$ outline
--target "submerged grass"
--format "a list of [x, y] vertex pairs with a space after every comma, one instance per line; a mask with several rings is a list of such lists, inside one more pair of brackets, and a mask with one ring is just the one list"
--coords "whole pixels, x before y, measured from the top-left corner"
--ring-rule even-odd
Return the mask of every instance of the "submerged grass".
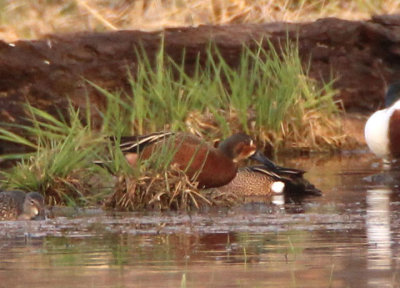
[[[30, 147], [35, 152], [22, 155], [7, 155], [2, 157], [22, 157], [21, 161], [12, 169], [2, 172], [3, 188], [10, 189], [37, 190], [46, 195], [49, 203], [90, 204], [101, 202], [110, 207], [129, 210], [146, 208], [165, 209], [188, 209], [205, 205], [232, 204], [236, 199], [200, 192], [193, 181], [175, 167], [169, 167], [174, 152], [169, 149], [133, 168], [128, 165], [121, 151], [117, 148], [120, 136], [147, 133], [162, 130], [189, 131], [208, 140], [225, 137], [236, 131], [245, 131], [263, 143], [278, 149], [287, 148], [295, 143], [300, 149], [329, 149], [342, 146], [345, 141], [335, 120], [336, 106], [333, 100], [334, 91], [330, 82], [320, 88], [315, 81], [309, 78], [299, 58], [296, 45], [288, 43], [277, 50], [269, 42], [255, 43], [253, 48], [244, 47], [238, 67], [230, 67], [213, 44], [209, 46], [205, 63], [200, 66], [200, 57], [193, 71], [186, 72], [184, 63], [174, 63], [161, 49], [154, 61], [150, 61], [143, 51], [137, 51], [140, 61], [135, 72], [127, 76], [131, 85], [131, 93], [111, 93], [91, 82], [107, 99], [107, 107], [99, 112], [103, 122], [100, 131], [93, 131], [91, 124], [91, 108], [88, 101], [87, 110], [82, 112], [71, 105], [67, 116], [58, 118], [27, 104], [30, 124], [16, 127], [26, 136], [21, 136], [4, 128], [0, 128], [0, 138]], [[103, 160], [105, 169], [95, 166], [93, 160]], [[108, 138], [112, 135], [116, 139], [114, 144]]]

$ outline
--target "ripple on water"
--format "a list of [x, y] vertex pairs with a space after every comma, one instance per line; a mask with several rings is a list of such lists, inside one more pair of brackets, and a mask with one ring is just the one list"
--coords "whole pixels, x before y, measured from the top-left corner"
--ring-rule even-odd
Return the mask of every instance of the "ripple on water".
[[114, 213], [93, 209], [85, 210], [67, 209], [53, 210], [55, 217], [45, 221], [23, 222], [0, 222], [0, 278], [4, 287], [85, 287], [89, 285], [99, 287], [210, 287], [395, 287], [399, 283], [400, 199], [396, 175], [371, 177], [382, 172], [375, 158], [347, 155], [328, 159], [304, 158], [291, 159], [286, 165], [309, 170], [306, 177], [324, 192], [322, 197], [304, 199], [302, 203], [281, 205], [268, 205], [261, 203], [250, 203], [231, 209], [211, 209], [200, 213]]

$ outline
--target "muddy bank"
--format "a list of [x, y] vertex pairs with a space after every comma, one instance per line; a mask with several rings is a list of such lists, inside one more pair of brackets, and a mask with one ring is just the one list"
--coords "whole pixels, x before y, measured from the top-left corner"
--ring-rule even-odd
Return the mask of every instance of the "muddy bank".
[[[154, 58], [160, 46], [160, 41], [163, 35], [166, 54], [177, 62], [181, 61], [183, 51], [185, 51], [185, 65], [188, 72], [194, 67], [196, 59], [200, 54], [200, 62], [204, 62], [206, 55], [205, 50], [210, 40], [214, 41], [229, 65], [237, 66], [242, 44], [254, 45], [254, 40], [267, 39], [277, 46], [288, 38], [299, 43], [299, 52], [305, 64], [310, 61], [310, 75], [320, 81], [329, 81], [332, 76], [336, 78], [335, 87], [341, 91], [338, 96], [347, 112], [355, 112], [368, 113], [381, 105], [386, 84], [400, 78], [400, 16], [377, 16], [367, 21], [347, 21], [334, 18], [323, 19], [310, 23], [272, 23], [252, 25], [202, 26], [195, 28], [180, 28], [168, 29], [163, 32], [122, 31], [99, 33], [81, 33], [66, 35], [50, 35], [46, 38], [33, 41], [18, 41], [14, 43], [0, 42], [0, 122], [22, 123], [24, 115], [22, 104], [28, 101], [37, 107], [53, 112], [67, 107], [69, 97], [78, 108], [85, 106], [87, 94], [93, 106], [103, 107], [105, 98], [84, 82], [85, 78], [109, 90], [130, 90], [126, 75], [128, 71], [133, 74], [139, 60], [134, 51], [142, 45], [150, 59]], [[14, 150], [11, 144], [0, 141], [0, 150], [7, 152]], [[267, 42], [264, 47], [268, 49]]]

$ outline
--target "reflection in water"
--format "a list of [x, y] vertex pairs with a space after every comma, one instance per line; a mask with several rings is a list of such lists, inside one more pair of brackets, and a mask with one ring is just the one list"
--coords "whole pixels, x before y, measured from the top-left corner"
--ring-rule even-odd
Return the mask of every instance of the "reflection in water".
[[272, 196], [272, 203], [279, 206], [283, 205], [285, 202], [285, 198], [283, 194], [277, 194]]
[[[358, 155], [346, 158], [342, 156], [324, 161], [290, 158], [300, 169], [305, 168], [310, 181], [322, 189], [324, 196], [307, 199], [303, 202], [286, 201], [278, 196], [273, 205], [254, 200], [240, 207], [225, 209], [208, 210], [203, 213], [118, 213], [102, 211], [66, 214], [62, 211], [53, 211], [57, 217], [40, 222], [0, 222], [0, 287], [147, 287], [329, 287], [398, 287], [400, 253], [397, 249], [400, 241], [400, 193], [391, 193], [390, 189], [367, 189], [378, 185], [381, 178], [370, 178], [366, 182], [365, 177], [375, 172], [371, 164], [375, 159], [363, 158]], [[384, 183], [400, 178], [390, 172], [391, 178]], [[392, 189], [396, 189], [396, 185], [388, 184]]]
[[[367, 190], [366, 201], [367, 199], [367, 212], [366, 225], [369, 248], [368, 249], [368, 270], [372, 271], [375, 270], [390, 270], [392, 258], [391, 243], [390, 216], [390, 197], [392, 190], [388, 188], [376, 188]], [[373, 278], [368, 281], [370, 285], [379, 285], [375, 287], [387, 287], [383, 285], [389, 285], [392, 283], [392, 279], [382, 278]]]

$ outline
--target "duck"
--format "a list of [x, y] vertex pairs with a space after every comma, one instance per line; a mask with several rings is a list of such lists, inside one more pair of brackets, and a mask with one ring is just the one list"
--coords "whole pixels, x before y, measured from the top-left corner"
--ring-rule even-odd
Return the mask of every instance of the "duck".
[[268, 197], [279, 194], [298, 196], [304, 196], [309, 195], [320, 196], [322, 192], [302, 176], [306, 173], [306, 171], [297, 169], [284, 167], [277, 165], [259, 151], [257, 153], [256, 157], [261, 164], [259, 165], [244, 167], [239, 169], [234, 179], [229, 183], [221, 187], [215, 188], [215, 191], [219, 193], [231, 193], [237, 196], [264, 196]]
[[217, 147], [207, 143], [201, 138], [193, 134], [181, 132], [176, 132], [162, 131], [144, 135], [128, 136], [122, 137], [119, 141], [121, 150], [129, 164], [133, 166], [137, 164], [138, 159], [148, 159], [154, 154], [167, 149], [173, 153], [172, 159], [170, 165], [176, 165], [180, 169], [184, 171], [187, 176], [198, 183], [198, 188], [203, 189], [222, 186], [228, 184], [231, 180], [235, 178], [238, 168], [238, 163], [245, 159], [253, 159], [257, 161], [260, 154], [256, 153], [257, 149], [253, 139], [248, 135], [244, 133], [236, 133], [219, 143]]
[[390, 162], [391, 159], [396, 159], [400, 158], [400, 81], [394, 83], [389, 86], [385, 95], [385, 108], [377, 111], [372, 114], [367, 121], [365, 126], [364, 133], [366, 142], [370, 150], [379, 158], [383, 158], [385, 162]]
[[45, 219], [45, 211], [44, 198], [40, 193], [36, 192], [32, 192], [26, 193], [22, 191], [2, 191], [0, 194], [0, 220], [41, 220]]

